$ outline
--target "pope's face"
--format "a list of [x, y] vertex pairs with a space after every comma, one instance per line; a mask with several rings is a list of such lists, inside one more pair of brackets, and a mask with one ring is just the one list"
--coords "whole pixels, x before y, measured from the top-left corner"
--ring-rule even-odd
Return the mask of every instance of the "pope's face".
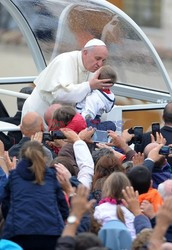
[[89, 49], [89, 48], [83, 50], [82, 55], [83, 62], [84, 66], [88, 71], [93, 72], [97, 71], [99, 68], [103, 66], [108, 56], [108, 51], [106, 47], [104, 46], [96, 46], [94, 47]]

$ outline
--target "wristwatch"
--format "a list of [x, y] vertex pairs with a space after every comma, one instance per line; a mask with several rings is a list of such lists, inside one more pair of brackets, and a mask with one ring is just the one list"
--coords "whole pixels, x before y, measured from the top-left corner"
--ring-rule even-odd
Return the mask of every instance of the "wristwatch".
[[70, 224], [79, 224], [79, 221], [75, 215], [70, 215], [67, 219], [67, 223]]

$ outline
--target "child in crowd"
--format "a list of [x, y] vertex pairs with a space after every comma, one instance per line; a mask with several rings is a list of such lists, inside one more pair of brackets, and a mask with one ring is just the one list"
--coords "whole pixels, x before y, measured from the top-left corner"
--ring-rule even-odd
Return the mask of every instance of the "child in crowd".
[[[105, 111], [106, 113], [110, 112], [114, 105], [115, 101], [115, 96], [110, 89], [106, 88], [98, 90], [94, 90], [88, 95], [87, 95], [85, 99], [79, 103], [76, 104], [76, 110], [86, 119], [88, 127], [93, 125], [89, 122], [92, 121], [93, 124], [99, 124], [102, 115]], [[103, 66], [102, 67], [98, 79], [111, 79], [111, 83], [115, 84], [116, 82], [117, 76], [115, 72], [112, 68], [111, 66], [107, 65]], [[105, 127], [107, 127], [107, 129], [115, 130], [115, 128], [113, 128], [113, 124], [109, 121], [109, 125], [106, 124]]]
[[161, 196], [157, 189], [152, 188], [151, 173], [145, 166], [139, 166], [132, 168], [127, 174], [130, 181], [135, 191], [136, 189], [139, 193], [139, 201], [141, 205], [144, 200], [150, 201], [149, 202], [153, 205], [154, 211], [155, 212], [157, 212], [159, 206], [162, 205], [163, 201]]
[[100, 158], [96, 164], [94, 170], [93, 182], [92, 187], [92, 193], [91, 193], [94, 199], [95, 198], [98, 204], [101, 198], [103, 185], [108, 176], [114, 172], [124, 172], [120, 160], [117, 159], [117, 157], [115, 157], [113, 153], [111, 154], [107, 154], [101, 157]]
[[64, 105], [59, 108], [54, 112], [53, 117], [54, 124], [52, 128], [52, 130], [58, 130], [61, 128], [68, 128], [76, 132], [76, 133], [80, 133], [79, 132], [87, 127], [87, 125], [84, 119], [80, 114], [76, 112], [75, 108], [67, 105]]
[[114, 220], [119, 220], [126, 224], [127, 227], [130, 232], [133, 239], [134, 239], [136, 235], [134, 227], [134, 215], [124, 206], [122, 202], [123, 196], [122, 190], [126, 188], [128, 186], [130, 186], [130, 182], [126, 175], [124, 173], [118, 172], [114, 172], [107, 178], [103, 186], [102, 195], [102, 200], [100, 200], [99, 205], [95, 207], [94, 217], [99, 223], [103, 225], [107, 222]]

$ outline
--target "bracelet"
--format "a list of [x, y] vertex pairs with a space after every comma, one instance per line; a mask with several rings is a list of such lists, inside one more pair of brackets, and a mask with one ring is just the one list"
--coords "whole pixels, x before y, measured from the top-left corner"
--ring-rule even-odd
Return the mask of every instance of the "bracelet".
[[5, 161], [4, 157], [0, 156], [0, 160], [1, 159]]

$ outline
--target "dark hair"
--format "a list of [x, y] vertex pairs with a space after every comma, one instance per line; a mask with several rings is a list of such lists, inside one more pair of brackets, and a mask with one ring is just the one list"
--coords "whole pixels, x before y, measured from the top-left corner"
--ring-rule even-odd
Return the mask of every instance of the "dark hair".
[[68, 169], [72, 176], [76, 176], [76, 174], [75, 167], [74, 167], [72, 159], [69, 157], [63, 156], [59, 156], [55, 158], [54, 158], [52, 162], [51, 161], [51, 166], [54, 166], [52, 165], [60, 163], [62, 164]]
[[55, 111], [53, 115], [53, 120], [54, 118], [57, 122], [57, 129], [62, 128], [68, 125], [68, 124], [73, 118], [76, 114], [76, 111], [74, 107], [68, 106], [63, 106], [61, 107]]
[[115, 82], [116, 84], [117, 77], [116, 73], [111, 66], [107, 65], [103, 66], [102, 66], [98, 79], [109, 79], [110, 77], [111, 81], [110, 82], [114, 84]]
[[[18, 96], [17, 101], [17, 107], [19, 111], [22, 111], [23, 105], [26, 99], [20, 98]], [[33, 87], [23, 87], [20, 91], [20, 93], [31, 94], [33, 90]]]
[[172, 123], [172, 102], [169, 102], [165, 107], [163, 113], [163, 119], [165, 123]]
[[139, 193], [140, 194], [147, 193], [150, 187], [151, 181], [151, 174], [147, 167], [142, 165], [143, 166], [137, 166], [132, 168], [127, 174], [128, 177], [135, 191], [137, 190]]
[[75, 241], [76, 245], [75, 246], [75, 250], [85, 250], [91, 247], [102, 247], [103, 245], [101, 241], [98, 237], [98, 236], [92, 233], [88, 232], [83, 232], [85, 233], [81, 233], [76, 236], [75, 237]]

